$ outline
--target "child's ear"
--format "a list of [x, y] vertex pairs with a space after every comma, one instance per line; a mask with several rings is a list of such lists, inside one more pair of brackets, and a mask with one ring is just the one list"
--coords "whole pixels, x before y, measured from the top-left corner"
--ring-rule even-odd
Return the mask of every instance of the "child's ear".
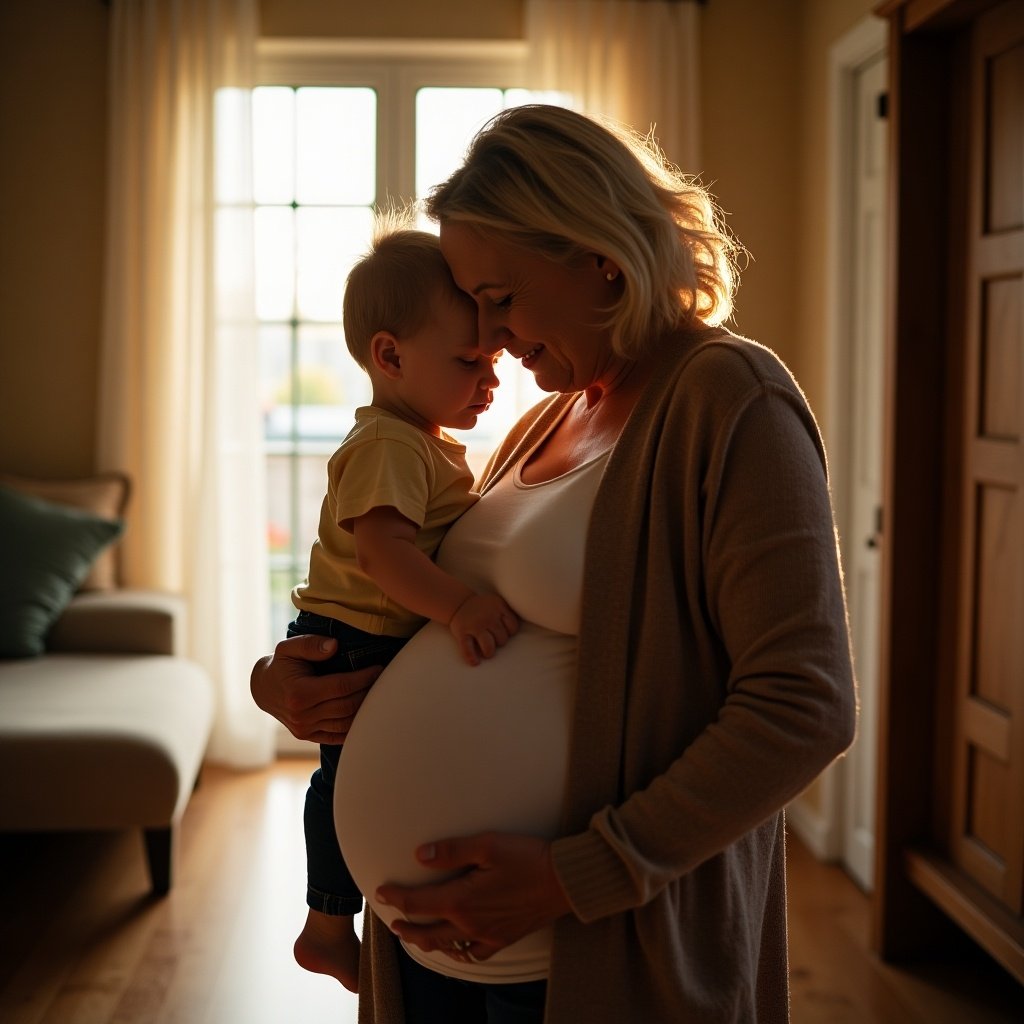
[[393, 380], [398, 379], [401, 375], [401, 364], [398, 340], [392, 333], [384, 331], [379, 331], [372, 337], [370, 345], [370, 359], [373, 366], [386, 377]]

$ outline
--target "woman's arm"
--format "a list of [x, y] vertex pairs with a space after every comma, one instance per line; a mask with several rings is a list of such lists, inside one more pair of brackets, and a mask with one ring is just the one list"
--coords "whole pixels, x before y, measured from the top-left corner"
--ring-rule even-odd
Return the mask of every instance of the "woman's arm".
[[[699, 729], [672, 750], [668, 742], [633, 750], [638, 761], [654, 748], [663, 762], [647, 761], [648, 774], [628, 779], [625, 799], [615, 799], [614, 777], [578, 811], [594, 810], [587, 827], [552, 844], [556, 867], [577, 916], [587, 922], [646, 904], [666, 887], [768, 821], [819, 774], [853, 739], [856, 702], [840, 573], [823, 460], [812, 421], [798, 393], [769, 380], [729, 398], [730, 414], [709, 418], [700, 482], [699, 531], [687, 525], [684, 506], [661, 523], [683, 522], [680, 536], [697, 537], [670, 574], [648, 574], [644, 616], [651, 635], [660, 637], [658, 650], [634, 650], [630, 686], [633, 714], [642, 699], [642, 721], [681, 721]], [[710, 374], [693, 381], [686, 394], [728, 394], [726, 373]], [[671, 620], [674, 614], [694, 629], [700, 643], [693, 645]], [[663, 665], [686, 665], [690, 677], [663, 672]], [[702, 709], [703, 728], [687, 712], [687, 703]], [[722, 360], [712, 360], [703, 369], [715, 372]], [[582, 674], [599, 671], [592, 658]], [[692, 454], [679, 471], [692, 471]], [[594, 771], [606, 772], [603, 754]]]
[[343, 743], [361, 703], [382, 669], [375, 667], [354, 672], [315, 675], [311, 667], [334, 654], [337, 642], [330, 638], [315, 636], [299, 636], [278, 642], [274, 654], [257, 661], [253, 668], [250, 682], [251, 694], [258, 707], [278, 720], [298, 739], [335, 745]]

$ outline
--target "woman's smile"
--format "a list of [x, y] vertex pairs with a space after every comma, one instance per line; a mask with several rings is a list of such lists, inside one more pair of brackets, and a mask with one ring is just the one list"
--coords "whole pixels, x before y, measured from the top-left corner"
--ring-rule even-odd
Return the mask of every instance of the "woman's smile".
[[526, 369], [532, 372], [539, 387], [546, 391], [567, 393], [601, 385], [615, 359], [608, 329], [604, 326], [612, 296], [601, 256], [586, 254], [567, 263], [552, 261], [459, 221], [441, 221], [441, 247], [457, 285], [475, 299], [477, 306], [480, 350], [490, 353], [504, 348]]
[[543, 346], [537, 345], [519, 357], [521, 365], [528, 370], [536, 358], [542, 350]]

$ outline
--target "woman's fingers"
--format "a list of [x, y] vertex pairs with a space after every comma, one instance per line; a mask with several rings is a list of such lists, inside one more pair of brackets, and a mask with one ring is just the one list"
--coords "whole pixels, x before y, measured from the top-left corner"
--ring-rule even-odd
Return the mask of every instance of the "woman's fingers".
[[276, 646], [274, 654], [257, 662], [251, 673], [251, 692], [257, 706], [280, 721], [297, 738], [335, 744], [344, 741], [349, 727], [367, 692], [382, 670], [377, 667], [349, 673], [316, 674], [316, 666], [334, 653], [337, 643], [331, 638], [304, 635], [283, 640]]
[[384, 885], [377, 892], [377, 899], [397, 909], [400, 917], [391, 924], [392, 930], [403, 939], [427, 950], [445, 949], [455, 938], [462, 937], [472, 941], [471, 951], [476, 960], [486, 959], [504, 947], [569, 911], [568, 902], [552, 867], [549, 842], [538, 838], [497, 833], [485, 833], [475, 836], [438, 841], [417, 849], [417, 858], [426, 865], [456, 876], [442, 882], [410, 887]]

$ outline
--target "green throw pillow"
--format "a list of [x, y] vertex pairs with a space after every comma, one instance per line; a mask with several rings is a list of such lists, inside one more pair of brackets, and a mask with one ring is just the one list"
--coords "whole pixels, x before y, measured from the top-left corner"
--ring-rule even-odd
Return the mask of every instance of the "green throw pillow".
[[47, 633], [87, 575], [96, 556], [124, 530], [122, 521], [100, 518], [82, 510], [34, 498], [5, 487], [0, 487], [0, 657], [25, 657], [43, 653]]

